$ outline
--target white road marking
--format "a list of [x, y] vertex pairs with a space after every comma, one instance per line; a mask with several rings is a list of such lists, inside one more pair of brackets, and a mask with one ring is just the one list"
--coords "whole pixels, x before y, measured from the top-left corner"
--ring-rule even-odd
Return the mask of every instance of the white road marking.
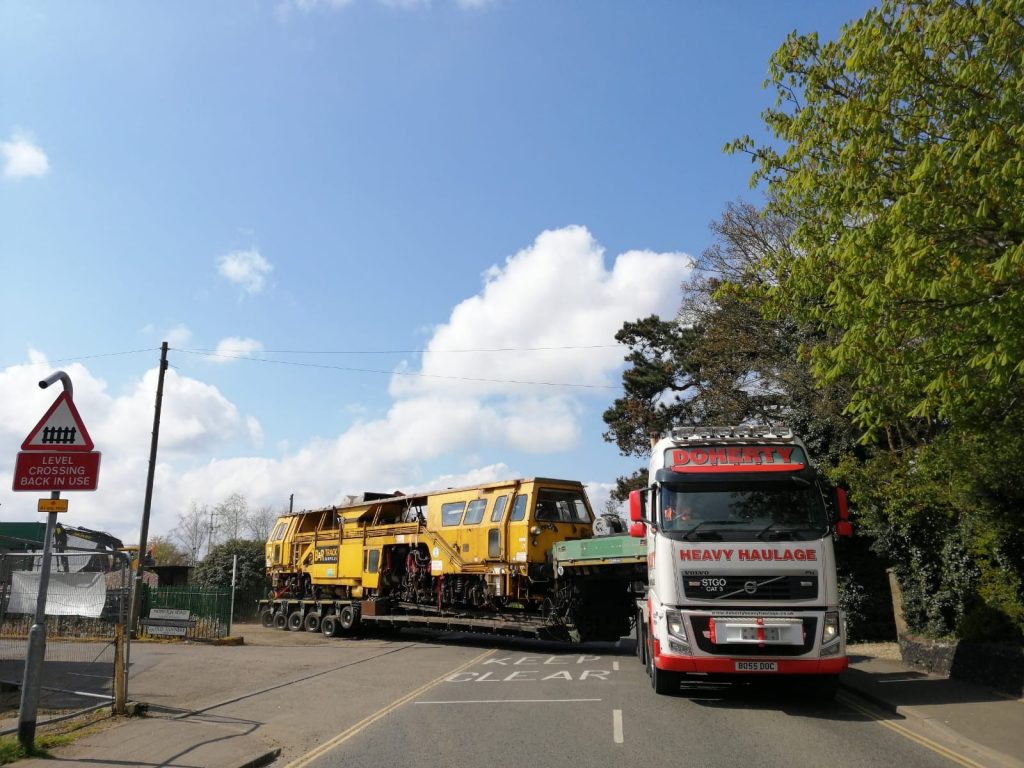
[[613, 710], [613, 739], [615, 744], [622, 744], [624, 740], [623, 735], [622, 712], [619, 708], [618, 709]]
[[427, 701], [416, 701], [415, 704], [425, 704], [432, 705], [441, 704], [445, 705], [452, 704], [495, 704], [518, 703], [567, 703], [590, 702], [599, 702], [603, 700], [599, 698], [573, 698], [571, 699], [524, 699], [482, 700], [449, 700]]
[[613, 661], [613, 671], [619, 671], [619, 662], [617, 661]]

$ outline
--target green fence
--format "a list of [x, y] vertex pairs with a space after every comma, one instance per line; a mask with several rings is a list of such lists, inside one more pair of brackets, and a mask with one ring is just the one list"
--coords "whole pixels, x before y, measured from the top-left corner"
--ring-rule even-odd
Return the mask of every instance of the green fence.
[[244, 590], [240, 589], [236, 591], [233, 618], [234, 622], [248, 622], [257, 621], [259, 614], [258, 600], [268, 597], [268, 591], [266, 585], [258, 585]]
[[[145, 618], [153, 608], [188, 609], [196, 625], [187, 629], [186, 639], [210, 640], [227, 636], [230, 629], [231, 587], [206, 587], [184, 586], [152, 587], [143, 583], [140, 617]], [[145, 627], [141, 626], [136, 629], [145, 634]]]

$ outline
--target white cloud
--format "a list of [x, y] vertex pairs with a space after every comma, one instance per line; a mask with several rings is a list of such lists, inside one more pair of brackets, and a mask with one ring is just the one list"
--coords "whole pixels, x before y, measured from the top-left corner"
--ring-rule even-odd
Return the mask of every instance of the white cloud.
[[219, 273], [230, 281], [239, 285], [250, 295], [256, 295], [264, 290], [267, 276], [273, 271], [273, 265], [255, 249], [241, 251], [234, 251], [218, 258], [217, 263]]
[[[294, 14], [301, 14], [306, 15], [322, 11], [336, 11], [353, 5], [356, 0], [282, 0], [274, 6], [274, 15], [280, 22], [288, 22]], [[407, 10], [428, 9], [434, 4], [432, 0], [374, 0], [379, 5], [400, 10]], [[476, 10], [488, 7], [496, 4], [498, 0], [452, 0], [459, 9]]]
[[169, 347], [174, 348], [184, 348], [189, 345], [193, 337], [191, 330], [183, 324], [179, 324], [166, 332], [164, 338], [167, 342]]
[[[128, 541], [137, 534], [145, 486], [154, 412], [157, 370], [149, 370], [119, 395], [110, 395], [106, 382], [93, 376], [83, 365], [76, 363], [63, 366], [73, 382], [75, 405], [97, 449], [102, 454], [97, 492], [73, 495], [67, 524], [109, 531]], [[193, 498], [206, 498], [203, 487], [184, 488], [180, 483], [181, 464], [204, 458], [234, 442], [254, 440], [262, 435], [258, 420], [251, 416], [243, 418], [236, 406], [225, 398], [217, 388], [169, 369], [165, 378], [161, 423], [152, 532], [157, 533], [173, 529], [181, 504], [174, 491], [181, 488]], [[5, 520], [34, 519], [35, 495], [10, 491], [14, 461], [22, 441], [61, 390], [59, 383], [41, 391], [37, 380], [53, 370], [39, 351], [29, 350], [29, 362], [0, 370], [0, 499]]]
[[41, 148], [35, 144], [30, 136], [15, 131], [8, 141], [0, 141], [0, 154], [3, 158], [3, 175], [8, 178], [14, 178], [37, 177], [45, 175], [49, 169], [49, 161], [47, 156]]
[[263, 351], [262, 343], [254, 339], [248, 338], [228, 337], [219, 342], [213, 355], [207, 359], [211, 362], [221, 364], [234, 362], [241, 358], [248, 357]]
[[[447, 322], [437, 327], [424, 352], [419, 377], [396, 375], [391, 382], [392, 395], [403, 397], [428, 392], [447, 391], [480, 397], [578, 393], [586, 388], [530, 387], [474, 381], [483, 378], [559, 384], [606, 386], [616, 383], [612, 377], [621, 364], [623, 351], [614, 346], [614, 335], [626, 321], [653, 313], [673, 317], [679, 303], [679, 285], [692, 266], [692, 259], [684, 254], [631, 251], [617, 257], [610, 271], [604, 267], [604, 252], [586, 228], [575, 226], [542, 232], [531, 246], [485, 272], [482, 292], [457, 304]], [[477, 353], [452, 353], [445, 350], [510, 348], [536, 351]]]
[[[216, 387], [171, 369], [166, 376], [151, 533], [169, 532], [191, 500], [214, 505], [232, 492], [244, 493], [252, 507], [269, 505], [280, 508], [294, 492], [299, 508], [334, 503], [346, 495], [367, 490], [424, 490], [513, 477], [523, 472], [504, 458], [511, 452], [540, 456], [578, 449], [583, 424], [610, 401], [614, 391], [396, 376], [391, 383], [392, 403], [379, 419], [357, 414], [358, 421], [339, 434], [275, 441], [279, 458], [256, 457], [240, 446], [261, 446], [264, 439], [258, 413], [245, 414]], [[408, 372], [479, 378], [616, 384], [623, 357], [622, 348], [566, 349], [548, 352], [444, 353], [446, 349], [608, 345], [623, 322], [654, 313], [673, 317], [679, 301], [679, 286], [691, 267], [690, 258], [680, 253], [627, 252], [606, 265], [603, 250], [585, 228], [571, 227], [542, 233], [533, 244], [486, 272], [480, 291], [457, 305], [429, 339], [422, 361], [405, 365]], [[75, 402], [103, 458], [99, 491], [75, 496], [67, 523], [110, 531], [128, 541], [137, 535], [145, 485], [157, 372], [151, 369], [116, 394], [79, 363], [65, 367], [75, 382]], [[40, 352], [29, 350], [27, 363], [0, 370], [0, 499], [5, 519], [34, 519], [34, 496], [10, 492], [13, 463], [20, 443], [56, 395], [38, 390], [37, 381], [50, 370]], [[593, 482], [588, 487], [595, 509], [602, 511], [611, 483]], [[252, 339], [224, 339], [217, 348], [253, 351], [263, 348]], [[240, 454], [233, 458], [214, 458], [226, 450]], [[433, 467], [442, 466], [453, 474], [439, 476]]]
[[308, 14], [314, 11], [323, 9], [336, 10], [352, 5], [353, 0], [283, 0], [274, 7], [274, 14], [279, 21], [287, 22], [293, 13]]

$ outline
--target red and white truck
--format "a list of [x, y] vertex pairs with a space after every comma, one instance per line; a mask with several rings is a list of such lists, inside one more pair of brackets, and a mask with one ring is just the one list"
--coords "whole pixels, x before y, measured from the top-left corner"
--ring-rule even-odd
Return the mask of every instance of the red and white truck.
[[787, 678], [816, 696], [829, 698], [835, 694], [838, 676], [847, 666], [843, 615], [839, 605], [833, 535], [851, 535], [844, 490], [828, 488], [813, 466], [803, 443], [785, 428], [759, 426], [678, 428], [653, 445], [648, 488], [630, 494], [631, 535], [646, 539], [648, 566], [647, 596], [637, 602], [637, 648], [658, 694], [677, 691], [683, 679], [728, 679]]

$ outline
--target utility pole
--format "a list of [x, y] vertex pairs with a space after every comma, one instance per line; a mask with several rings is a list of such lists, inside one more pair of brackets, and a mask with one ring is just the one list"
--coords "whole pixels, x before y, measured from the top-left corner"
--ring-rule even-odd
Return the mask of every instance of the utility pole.
[[165, 373], [168, 366], [167, 360], [168, 344], [165, 340], [161, 346], [161, 354], [156, 395], [150, 454], [139, 543], [137, 568], [135, 578], [129, 626], [129, 630], [133, 632], [138, 622], [141, 605], [142, 582], [148, 537], [159, 434], [160, 421]]

